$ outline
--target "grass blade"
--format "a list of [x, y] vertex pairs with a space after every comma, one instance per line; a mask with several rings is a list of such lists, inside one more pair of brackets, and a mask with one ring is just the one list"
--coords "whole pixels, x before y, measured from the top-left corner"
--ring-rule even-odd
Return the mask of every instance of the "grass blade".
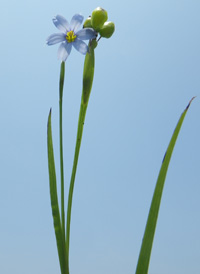
[[194, 98], [192, 98], [188, 105], [182, 114], [178, 122], [171, 139], [165, 154], [163, 160], [157, 181], [153, 196], [149, 213], [147, 221], [143, 239], [139, 257], [137, 266], [136, 270], [136, 274], [144, 274], [148, 273], [148, 269], [153, 242], [159, 210], [162, 194], [165, 180], [169, 164], [174, 147], [180, 130], [186, 114], [189, 107], [191, 103]]
[[59, 208], [57, 192], [56, 174], [55, 167], [54, 157], [53, 146], [52, 138], [51, 121], [51, 109], [49, 115], [48, 120], [47, 135], [48, 153], [48, 157], [49, 177], [50, 193], [52, 212], [54, 224], [55, 235], [56, 237], [57, 247], [59, 259], [61, 271], [62, 274], [68, 274], [69, 272], [68, 268], [67, 259], [65, 248], [65, 243], [62, 231]]

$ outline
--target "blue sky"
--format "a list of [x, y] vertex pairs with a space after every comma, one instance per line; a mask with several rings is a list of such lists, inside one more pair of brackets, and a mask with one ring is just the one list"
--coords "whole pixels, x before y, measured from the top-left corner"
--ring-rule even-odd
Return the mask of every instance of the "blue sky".
[[[0, 214], [1, 218], [0, 239], [0, 273], [7, 274], [52, 274], [59, 273], [59, 268], [50, 205], [47, 162], [46, 126], [49, 109], [53, 109], [52, 123], [56, 162], [58, 167], [58, 86], [60, 63], [57, 59], [57, 46], [48, 47], [44, 44], [47, 37], [57, 31], [52, 22], [52, 17], [58, 13], [70, 20], [75, 13], [81, 12], [86, 18], [98, 5], [106, 9], [110, 20], [115, 22], [116, 30], [111, 40], [101, 39], [96, 50], [96, 64], [93, 88], [88, 108], [75, 186], [72, 214], [72, 227], [70, 253], [70, 262], [71, 274], [125, 274], [134, 273], [150, 204], [161, 162], [173, 131], [180, 115], [192, 97], [197, 96], [189, 110], [180, 133], [169, 168], [163, 195], [149, 270], [149, 274], [175, 274], [200, 273], [199, 260], [200, 256], [199, 219], [200, 204], [199, 199], [200, 188], [199, 181], [200, 130], [199, 126], [200, 108], [199, 94], [200, 86], [200, 40], [199, 36], [200, 22], [199, 14], [200, 2], [196, 0], [142, 1], [125, 0], [118, 3], [111, 1], [38, 1], [18, 1], [10, 0], [2, 4], [1, 11], [3, 17], [1, 21], [0, 104], [1, 147], [0, 160], [1, 167], [0, 178]], [[74, 50], [66, 63], [66, 77], [64, 93], [64, 145], [66, 192], [71, 172], [81, 94], [82, 76], [84, 57]]]

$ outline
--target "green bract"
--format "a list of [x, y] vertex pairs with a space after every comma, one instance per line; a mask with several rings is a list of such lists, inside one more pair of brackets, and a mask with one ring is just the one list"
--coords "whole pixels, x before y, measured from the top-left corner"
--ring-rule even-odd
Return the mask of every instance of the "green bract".
[[99, 31], [103, 25], [107, 20], [108, 18], [107, 11], [99, 7], [97, 7], [92, 13], [91, 19], [91, 23], [94, 30], [96, 30], [98, 33]]
[[99, 33], [101, 36], [102, 37], [106, 38], [110, 38], [114, 32], [115, 30], [115, 26], [113, 22], [108, 22], [108, 21], [104, 23], [102, 27], [99, 31]]
[[90, 15], [85, 21], [83, 25], [83, 28], [92, 28], [91, 17]]

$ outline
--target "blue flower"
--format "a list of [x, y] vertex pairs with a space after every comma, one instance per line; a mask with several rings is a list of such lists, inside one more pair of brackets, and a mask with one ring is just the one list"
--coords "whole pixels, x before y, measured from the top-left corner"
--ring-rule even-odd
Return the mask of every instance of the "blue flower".
[[87, 45], [83, 40], [90, 40], [95, 38], [96, 36], [96, 32], [91, 28], [84, 28], [80, 30], [78, 30], [83, 21], [83, 16], [79, 14], [75, 14], [72, 18], [70, 24], [68, 22], [65, 18], [60, 15], [57, 15], [53, 20], [54, 25], [62, 32], [60, 33], [56, 33], [49, 36], [46, 41], [47, 45], [53, 45], [59, 43], [61, 43], [58, 50], [58, 58], [62, 60], [62, 61], [66, 61], [71, 51], [72, 47], [72, 45], [74, 46], [76, 50], [85, 55], [86, 54], [88, 50], [88, 46]]

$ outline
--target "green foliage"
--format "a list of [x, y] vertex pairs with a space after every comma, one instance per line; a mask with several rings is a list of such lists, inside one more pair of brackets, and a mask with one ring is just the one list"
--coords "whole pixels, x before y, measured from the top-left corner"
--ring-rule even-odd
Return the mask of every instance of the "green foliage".
[[57, 191], [56, 175], [54, 158], [53, 145], [52, 137], [51, 122], [51, 109], [48, 117], [47, 136], [48, 156], [49, 179], [50, 190], [50, 194], [52, 213], [54, 225], [55, 235], [56, 237], [57, 247], [59, 259], [61, 271], [62, 274], [67, 274], [69, 273], [68, 268], [68, 264], [66, 258], [65, 243], [63, 240], [63, 236], [61, 223], [60, 216], [58, 200]]
[[191, 103], [193, 99], [192, 97], [192, 99], [182, 114], [178, 122], [171, 139], [165, 154], [158, 177], [152, 200], [150, 209], [145, 230], [141, 248], [137, 266], [136, 270], [136, 274], [147, 274], [153, 242], [156, 226], [159, 210], [165, 180], [169, 164], [174, 147], [180, 130], [186, 114]]

